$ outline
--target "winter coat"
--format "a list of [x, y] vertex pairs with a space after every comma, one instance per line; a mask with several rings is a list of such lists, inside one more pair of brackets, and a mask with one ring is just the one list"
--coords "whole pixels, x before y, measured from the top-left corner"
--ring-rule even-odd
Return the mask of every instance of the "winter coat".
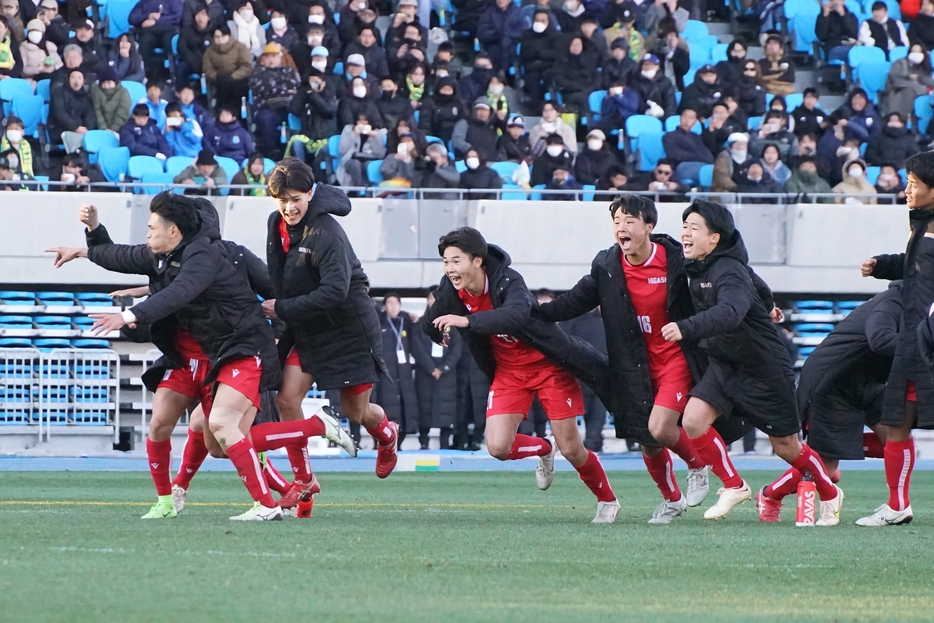
[[[187, 329], [212, 363], [205, 384], [213, 383], [221, 366], [240, 359], [259, 357], [263, 364], [260, 391], [279, 388], [281, 373], [271, 325], [265, 319], [258, 299], [249, 281], [230, 258], [231, 248], [220, 239], [219, 221], [215, 208], [205, 200], [197, 200], [202, 222], [200, 230], [188, 236], [168, 255], [154, 255], [146, 245], [114, 245], [103, 225], [86, 233], [89, 260], [109, 271], [148, 276], [151, 296], [130, 309], [139, 323], [150, 326], [151, 340], [163, 354], [143, 375], [142, 379], [148, 390], [154, 391], [167, 370], [185, 368], [188, 364], [176, 350], [175, 337], [179, 329]], [[238, 246], [241, 254], [250, 252]]]
[[[929, 16], [919, 13], [912, 20], [909, 24], [910, 27], [908, 32], [910, 45], [917, 43], [922, 44], [926, 50], [934, 49], [934, 16]], [[903, 15], [906, 13], [903, 9]]]
[[918, 153], [919, 149], [915, 138], [906, 127], [899, 128], [887, 126], [877, 135], [870, 139], [865, 154], [865, 161], [871, 166], [882, 166], [886, 164], [891, 164], [897, 169], [904, 168], [905, 160]]
[[[481, 164], [478, 168], [465, 170], [460, 176], [459, 185], [460, 189], [501, 189], [503, 184], [502, 178], [485, 164]], [[464, 194], [464, 198], [468, 200], [495, 199], [496, 193], [471, 192]]]
[[824, 130], [820, 124], [825, 121], [829, 115], [820, 108], [807, 109], [802, 103], [791, 112], [791, 116], [794, 122], [794, 132], [799, 138], [807, 134], [812, 134], [816, 137], [820, 137]]
[[843, 41], [847, 39], [857, 40], [859, 35], [859, 23], [857, 17], [846, 8], [843, 16], [834, 11], [830, 11], [828, 15], [822, 14], [818, 16], [815, 26], [815, 33], [825, 53], [836, 47], [843, 45]]
[[665, 118], [676, 114], [677, 106], [674, 87], [671, 81], [660, 72], [652, 79], [648, 79], [640, 74], [634, 77], [630, 86], [632, 90], [636, 91], [646, 103], [652, 101], [661, 107], [664, 111]]
[[[50, 73], [50, 68], [57, 70], [63, 67], [63, 63], [55, 45], [50, 42], [46, 42], [43, 49], [27, 40], [20, 44], [20, 53], [22, 57], [22, 77], [41, 79]], [[50, 64], [46, 64], [46, 59], [49, 59]]]
[[551, 69], [559, 57], [562, 39], [559, 32], [550, 27], [541, 34], [528, 29], [521, 37], [519, 63], [525, 71], [540, 72]]
[[908, 37], [904, 24], [892, 18], [888, 18], [885, 24], [880, 24], [870, 18], [862, 22], [859, 33], [859, 41], [861, 45], [877, 47], [885, 52], [888, 59], [889, 50], [896, 47], [908, 45]]
[[120, 145], [129, 148], [131, 156], [143, 155], [148, 156], [155, 156], [158, 152], [169, 158], [175, 154], [154, 121], [150, 118], [146, 126], [138, 126], [131, 117], [120, 130]]
[[480, 19], [487, 7], [494, 4], [493, 0], [451, 0], [451, 3], [455, 10], [454, 15], [453, 30], [460, 32], [466, 32], [471, 40], [477, 36], [477, 31]]
[[[134, 81], [142, 83], [145, 79], [145, 74], [142, 61], [137, 55], [135, 65], [132, 57], [122, 57], [119, 53], [119, 49], [114, 48], [107, 57], [107, 63], [116, 73], [118, 80], [125, 80]], [[197, 68], [200, 69], [200, 62]]]
[[912, 65], [906, 57], [895, 61], [891, 65], [882, 98], [885, 117], [894, 112], [899, 112], [905, 120], [910, 119], [913, 114], [915, 99], [919, 96], [927, 94], [929, 89], [934, 88], [934, 79], [931, 75], [930, 68], [926, 71], [922, 66]]
[[516, 45], [520, 43], [525, 27], [520, 7], [514, 3], [510, 3], [505, 10], [500, 9], [495, 3], [491, 3], [480, 17], [477, 28], [477, 37], [483, 48], [488, 54], [495, 70], [505, 70], [513, 64], [516, 54]]
[[215, 130], [215, 120], [209, 111], [196, 100], [194, 100], [189, 104], [184, 106], [181, 102], [177, 102], [181, 105], [184, 117], [197, 122], [202, 132], [206, 136], [212, 136]]
[[353, 186], [353, 180], [346, 172], [344, 164], [352, 159], [367, 161], [383, 159], [386, 154], [386, 149], [381, 139], [373, 136], [356, 134], [353, 130], [355, 126], [349, 124], [343, 127], [340, 137], [338, 150], [341, 156], [336, 172], [339, 183], [344, 186]]
[[[784, 185], [777, 182], [770, 176], [768, 172], [764, 172], [762, 178], [757, 182], [747, 178], [740, 181], [734, 192], [742, 193], [759, 194], [780, 194], [784, 193]], [[775, 204], [776, 198], [774, 197], [757, 199], [744, 199], [743, 203]]]
[[[593, 90], [595, 85], [599, 84], [599, 58], [594, 50], [590, 46], [585, 46], [583, 51], [577, 55], [566, 53], [560, 55], [554, 66], [553, 76], [556, 89], [566, 97], [570, 94], [588, 93]], [[587, 110], [577, 111], [582, 116], [587, 115]]]
[[302, 133], [313, 141], [320, 140], [325, 140], [338, 133], [337, 117], [339, 105], [335, 86], [327, 81], [322, 91], [313, 91], [307, 87], [299, 90], [289, 105], [289, 112], [302, 120]]
[[[194, 158], [198, 155], [202, 148], [203, 140], [203, 131], [197, 121], [193, 119], [186, 119], [181, 126], [174, 128], [166, 128], [164, 136], [172, 151], [174, 156], [185, 156]], [[217, 168], [223, 170], [221, 166]]]
[[705, 164], [714, 164], [714, 158], [705, 144], [701, 136], [690, 131], [685, 131], [680, 126], [671, 132], [665, 133], [662, 138], [666, 156], [676, 166], [683, 162], [701, 162]]
[[518, 139], [514, 139], [506, 131], [497, 139], [495, 151], [495, 159], [498, 161], [506, 161], [521, 162], [531, 156], [531, 146], [528, 133], [523, 133]]
[[346, 46], [344, 53], [344, 62], [346, 67], [346, 59], [352, 54], [360, 54], [364, 57], [366, 70], [368, 76], [373, 76], [380, 79], [389, 75], [389, 70], [385, 53], [382, 47], [377, 43], [375, 43], [369, 47], [365, 47], [356, 41]]
[[573, 164], [574, 160], [573, 156], [565, 149], [556, 157], [551, 156], [547, 152], [543, 152], [534, 160], [532, 168], [530, 185], [535, 186], [550, 183], [554, 173], [559, 167], [571, 173], [574, 169]]
[[[414, 374], [415, 349], [413, 334], [418, 331], [408, 314], [403, 312], [396, 319], [389, 319], [384, 311], [379, 316], [382, 352], [386, 354], [384, 361], [388, 372], [375, 386], [371, 399], [382, 407], [388, 419], [399, 424], [400, 430], [408, 434], [417, 433], [420, 415], [418, 399], [416, 393]], [[404, 363], [400, 363], [397, 356], [400, 345]], [[398, 339], [394, 329], [399, 332]]]
[[[257, 18], [248, 24], [244, 22], [245, 31], [241, 33], [240, 26], [234, 19], [228, 21], [227, 24], [230, 29], [232, 41], [240, 41], [240, 35], [244, 34], [244, 41], [253, 41], [249, 34], [251, 29], [255, 35], [256, 47], [248, 49], [252, 55], [257, 58], [262, 54], [262, 51], [266, 44], [266, 31], [262, 26]], [[244, 43], [245, 47], [248, 45]]]
[[381, 114], [373, 99], [368, 96], [360, 98], [347, 94], [342, 95], [338, 92], [338, 125], [342, 127], [349, 125], [355, 125], [360, 114], [365, 114], [370, 123], [374, 127], [385, 127]]
[[338, 389], [376, 382], [379, 374], [386, 372], [381, 352], [381, 333], [378, 315], [367, 292], [369, 282], [345, 232], [333, 215], [346, 216], [351, 210], [350, 200], [340, 189], [318, 183], [304, 219], [295, 226], [287, 226], [291, 248], [285, 253], [280, 235], [281, 214], [274, 212], [268, 217], [267, 262], [276, 297], [275, 313], [286, 323], [286, 330], [279, 342], [280, 355], [284, 358], [292, 347], [296, 349], [303, 371], [312, 375], [319, 389]]
[[733, 192], [738, 184], [745, 178], [749, 167], [755, 161], [752, 157], [747, 155], [746, 161], [741, 164], [735, 162], [729, 150], [725, 149], [714, 159], [714, 166], [713, 183], [712, 188], [713, 192]]
[[752, 135], [749, 142], [749, 152], [752, 156], [757, 158], [761, 157], [766, 146], [770, 145], [774, 145], [778, 148], [780, 159], [785, 160], [793, 156], [797, 155], [798, 147], [798, 141], [796, 135], [789, 131], [784, 129], [766, 135], [765, 137], [760, 136], [758, 132]]
[[225, 44], [211, 43], [205, 51], [202, 58], [202, 73], [210, 81], [216, 81], [219, 75], [225, 75], [234, 80], [243, 80], [249, 78], [253, 72], [253, 57], [249, 50], [242, 44], [232, 38]]
[[[451, 76], [439, 79], [434, 88], [434, 95], [429, 98], [424, 98], [420, 109], [419, 126], [426, 134], [437, 137], [446, 143], [451, 140], [454, 128], [459, 120], [465, 118], [470, 111], [464, 105], [458, 95], [459, 91], [457, 83]], [[440, 88], [445, 85], [453, 86], [454, 92], [452, 96], [444, 96], [439, 93]]]
[[762, 77], [762, 81], [767, 91], [775, 95], [788, 95], [795, 92], [795, 71], [794, 62], [784, 54], [776, 58], [763, 58], [758, 61]]
[[[290, 100], [295, 96], [300, 86], [299, 75], [293, 68], [282, 66], [273, 69], [258, 64], [250, 79], [250, 88], [253, 93], [253, 105], [255, 109], [270, 108], [269, 101], [275, 98], [286, 98]], [[286, 104], [276, 109], [281, 111], [285, 109]]]
[[[818, 175], [817, 173], [813, 174], [813, 178], [806, 180], [802, 178], [799, 171], [794, 171], [786, 183], [785, 188], [787, 193], [791, 195], [800, 195], [800, 197], [796, 197], [795, 202], [804, 202], [805, 195], [819, 194], [828, 194], [834, 192], [828, 182]], [[831, 203], [834, 201], [829, 198], [819, 198], [817, 203]]]
[[694, 110], [699, 118], [707, 118], [711, 116], [713, 107], [722, 97], [724, 90], [724, 85], [718, 80], [712, 84], [708, 84], [701, 79], [697, 79], [683, 90], [681, 102], [678, 108], [678, 114], [688, 109]]
[[76, 91], [67, 86], [52, 91], [49, 108], [48, 129], [50, 139], [53, 145], [61, 143], [61, 134], [66, 131], [72, 131], [82, 126], [89, 130], [97, 129], [97, 117], [90, 96], [82, 90]]
[[929, 429], [934, 427], [934, 379], [931, 368], [922, 357], [922, 352], [930, 353], [929, 343], [924, 339], [924, 351], [918, 334], [919, 326], [923, 337], [928, 330], [930, 308], [934, 300], [934, 244], [934, 209], [928, 208], [909, 210], [909, 220], [912, 232], [905, 253], [875, 256], [876, 263], [871, 274], [874, 278], [892, 280], [903, 279], [902, 296], [903, 314], [891, 372], [888, 378], [884, 401], [882, 423], [895, 426], [902, 424], [905, 414], [906, 392], [909, 381], [914, 383], [917, 396], [917, 428]]
[[[837, 203], [843, 203], [849, 196], [856, 195], [877, 195], [874, 185], [870, 184], [865, 174], [866, 168], [866, 163], [859, 159], [844, 163], [842, 171], [843, 181], [835, 186], [832, 191], [836, 194], [840, 194], [848, 196], [837, 201]], [[857, 178], [851, 177], [846, 170], [853, 164], [861, 164], [864, 173]], [[863, 204], [877, 204], [876, 198], [874, 197], [853, 197]]]
[[[173, 179], [173, 183], [178, 184], [183, 184], [185, 180], [198, 180], [206, 177], [202, 171], [194, 164], [191, 164], [176, 175]], [[222, 166], [217, 166], [209, 177], [214, 181], [215, 188], [231, 183], [228, 178], [226, 173]]]
[[625, 120], [634, 115], [642, 113], [648, 108], [638, 91], [626, 87], [621, 94], [615, 95], [608, 95], [602, 100], [600, 113], [601, 117], [600, 124], [608, 124], [612, 121], [617, 121], [620, 127], [624, 126]]
[[397, 178], [407, 180], [414, 184], [417, 178], [415, 171], [415, 160], [411, 158], [408, 163], [392, 155], [388, 155], [382, 162], [379, 169], [382, 176], [386, 180]]
[[773, 180], [783, 187], [790, 178], [792, 173], [790, 169], [780, 160], [776, 161], [774, 167], [769, 165], [764, 159], [760, 159], [760, 163], [763, 167], [765, 173], [772, 177]]
[[461, 159], [465, 158], [467, 153], [471, 149], [478, 149], [485, 158], [491, 158], [495, 152], [495, 146], [498, 138], [497, 133], [498, 122], [496, 118], [492, 117], [486, 122], [476, 119], [472, 114], [469, 118], [461, 120], [455, 125], [451, 140], [456, 158]]
[[376, 106], [380, 113], [386, 128], [396, 128], [401, 119], [408, 119], [413, 126], [412, 117], [414, 113], [410, 100], [406, 97], [402, 97], [397, 94], [390, 98], [381, 96], [376, 102]]
[[529, 141], [535, 154], [538, 150], [538, 143], [545, 140], [549, 134], [555, 133], [561, 136], [567, 150], [573, 154], [577, 154], [578, 148], [575, 131], [559, 117], [556, 121], [554, 129], [546, 128], [546, 123], [544, 119], [538, 124], [532, 128], [529, 137]]
[[[422, 426], [430, 423], [430, 428], [448, 429], [455, 427], [457, 416], [457, 391], [458, 381], [457, 374], [463, 351], [463, 341], [459, 332], [452, 332], [446, 349], [434, 344], [420, 327], [416, 327], [412, 334], [412, 346], [415, 352], [415, 381]], [[440, 379], [435, 379], [431, 374], [436, 368], [442, 372]]]
[[610, 169], [619, 164], [617, 158], [605, 145], [601, 150], [593, 151], [588, 147], [583, 149], [577, 156], [574, 163], [574, 176], [579, 183], [583, 185], [596, 185], [598, 180], [608, 175]]
[[840, 118], [848, 120], [846, 130], [862, 142], [866, 142], [881, 131], [882, 125], [878, 114], [873, 104], [867, 100], [865, 108], [858, 112], [854, 110], [849, 103], [852, 99], [852, 93], [847, 103], [840, 107], [836, 112]]
[[[203, 56], [212, 42], [211, 25], [204, 31], [199, 31], [194, 23], [182, 29], [179, 36], [178, 46], [178, 57], [180, 61], [184, 62], [190, 72], [201, 73], [202, 69]], [[219, 1], [212, 4], [219, 4]]]
[[97, 129], [119, 132], [130, 116], [130, 111], [133, 105], [128, 91], [118, 82], [116, 87], [108, 91], [101, 88], [99, 84], [92, 84], [90, 88], [90, 95], [97, 120]]
[[625, 55], [622, 60], [617, 60], [611, 56], [603, 62], [601, 70], [603, 88], [608, 89], [612, 86], [614, 82], [621, 81], [625, 84], [629, 84], [633, 75], [639, 71], [635, 61]]
[[130, 13], [128, 19], [128, 23], [138, 28], [142, 28], [142, 23], [147, 20], [150, 14], [155, 13], [159, 13], [160, 17], [156, 24], [163, 26], [173, 26], [178, 27], [182, 24], [183, 10], [183, 5], [181, 0], [139, 0]]
[[227, 123], [217, 123], [212, 134], [209, 138], [209, 142], [216, 156], [231, 158], [239, 164], [248, 158], [254, 151], [254, 144], [251, 135], [242, 125], [238, 119]]
[[729, 57], [728, 59], [717, 63], [715, 67], [719, 81], [728, 87], [732, 87], [738, 91], [741, 79], [744, 77], [744, 71], [747, 58], [741, 58]]

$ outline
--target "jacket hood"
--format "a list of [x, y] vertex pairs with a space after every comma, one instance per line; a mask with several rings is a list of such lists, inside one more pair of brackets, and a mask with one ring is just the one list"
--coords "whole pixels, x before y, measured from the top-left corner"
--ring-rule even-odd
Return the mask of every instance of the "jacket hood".
[[[868, 167], [865, 161], [857, 157], [856, 159], [845, 162], [842, 167], [841, 171], [844, 182], [849, 182], [856, 183], [855, 180], [860, 179], [865, 179], [865, 175]], [[863, 170], [863, 175], [859, 178], [850, 177], [847, 171], [849, 167], [854, 164], [857, 164], [861, 166]]]
[[221, 240], [221, 235], [219, 217], [218, 213], [214, 205], [206, 199], [202, 198], [194, 199], [201, 221], [201, 226], [197, 236], [206, 236], [212, 240]]
[[346, 216], [351, 212], [352, 206], [349, 198], [343, 191], [333, 186], [322, 184], [318, 184], [315, 189], [313, 197], [306, 215], [306, 222], [309, 216], [314, 217], [323, 214], [330, 214], [341, 217]]
[[484, 260], [483, 264], [491, 275], [498, 273], [507, 268], [511, 265], [511, 258], [508, 253], [496, 245], [492, 244], [488, 244], [488, 252]]

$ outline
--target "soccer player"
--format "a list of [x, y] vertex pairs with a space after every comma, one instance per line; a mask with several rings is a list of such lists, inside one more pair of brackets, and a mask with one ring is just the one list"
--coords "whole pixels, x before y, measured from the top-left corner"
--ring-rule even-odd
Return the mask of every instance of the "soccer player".
[[[446, 344], [445, 335], [455, 328], [460, 330], [478, 364], [492, 381], [487, 404], [486, 438], [488, 450], [493, 457], [503, 461], [538, 456], [536, 479], [539, 489], [549, 488], [554, 478], [554, 459], [557, 446], [599, 501], [593, 523], [613, 523], [620, 508], [596, 454], [584, 448], [575, 419], [583, 413], [583, 400], [579, 384], [568, 370], [574, 370], [584, 381], [593, 380], [594, 374], [587, 367], [605, 365], [604, 357], [584, 342], [568, 336], [552, 322], [531, 314], [536, 302], [520, 274], [510, 267], [511, 260], [503, 250], [486, 242], [478, 230], [466, 227], [448, 233], [440, 239], [439, 252], [443, 258], [445, 275], [435, 293], [436, 301], [423, 318], [423, 326], [434, 342]], [[518, 425], [526, 418], [533, 400], [537, 395], [550, 421], [555, 444], [546, 439], [517, 434]]]
[[[692, 299], [696, 313], [691, 317], [671, 322], [662, 328], [662, 337], [671, 342], [703, 340], [703, 346], [709, 359], [709, 365], [702, 378], [691, 391], [684, 413], [683, 426], [693, 440], [703, 437], [718, 418], [729, 413], [742, 417], [768, 435], [776, 454], [800, 472], [809, 471], [814, 478], [821, 500], [820, 527], [838, 524], [843, 493], [830, 479], [819, 456], [798, 438], [800, 426], [796, 402], [792, 362], [758, 294], [748, 267], [748, 256], [740, 233], [735, 227], [731, 213], [722, 204], [696, 199], [683, 213], [682, 244]], [[734, 506], [752, 497], [748, 484], [737, 476], [738, 483], [725, 482], [718, 502], [705, 513], [705, 520], [724, 517]]]
[[[797, 390], [799, 413], [807, 431], [807, 440], [810, 447], [819, 454], [832, 478], [838, 475], [839, 460], [861, 460], [865, 458], [882, 458], [886, 432], [880, 424], [882, 400], [893, 359], [902, 313], [901, 282], [895, 282], [890, 288], [857, 308], [838, 324], [834, 329], [808, 357], [801, 372]], [[779, 522], [783, 498], [795, 492], [802, 476], [800, 471], [792, 469], [771, 485], [760, 490], [756, 498], [760, 522]], [[870, 427], [873, 432], [863, 433], [864, 426]]]
[[[667, 342], [661, 335], [661, 328], [671, 320], [679, 320], [693, 315], [693, 307], [685, 273], [681, 245], [668, 236], [652, 233], [659, 217], [652, 199], [636, 195], [622, 195], [609, 206], [616, 244], [598, 253], [592, 263], [591, 271], [568, 292], [541, 306], [541, 312], [551, 320], [564, 321], [585, 314], [599, 305], [606, 330], [610, 368], [613, 372], [611, 411], [614, 415], [617, 437], [637, 440], [641, 446], [644, 463], [664, 498], [648, 523], [668, 524], [687, 509], [703, 502], [709, 489], [708, 464], [725, 480], [730, 469], [723, 439], [713, 427], [696, 444], [678, 424], [694, 383], [706, 366], [706, 359], [695, 344]], [[689, 467], [686, 495], [681, 492], [675, 479], [669, 448], [681, 457]]]
[[934, 378], [922, 358], [917, 333], [918, 326], [927, 319], [934, 299], [934, 152], [925, 152], [908, 159], [904, 164], [909, 176], [906, 192], [911, 234], [905, 253], [877, 256], [862, 262], [861, 275], [884, 279], [902, 279], [903, 323], [884, 397], [882, 423], [887, 428], [884, 461], [890, 499], [871, 515], [858, 520], [856, 525], [869, 527], [908, 524], [913, 518], [909, 493], [910, 480], [915, 460], [915, 448], [911, 430], [934, 428]]
[[[381, 356], [381, 332], [377, 313], [368, 293], [368, 279], [345, 232], [333, 215], [344, 216], [351, 211], [350, 201], [343, 191], [325, 184], [316, 184], [313, 169], [300, 160], [287, 158], [279, 162], [268, 177], [268, 190], [279, 208], [268, 219], [267, 262], [276, 297], [262, 302], [262, 308], [268, 318], [284, 320], [286, 329], [279, 343], [280, 354], [286, 354], [282, 381], [277, 400], [282, 422], [298, 422], [304, 418], [300, 405], [314, 382], [319, 390], [340, 390], [342, 412], [352, 422], [362, 424], [379, 445], [375, 472], [380, 479], [389, 476], [397, 462], [398, 425], [390, 422], [379, 405], [370, 402], [373, 385], [386, 370]], [[314, 484], [303, 451], [290, 450], [290, 460], [295, 476], [296, 495], [305, 495]]]

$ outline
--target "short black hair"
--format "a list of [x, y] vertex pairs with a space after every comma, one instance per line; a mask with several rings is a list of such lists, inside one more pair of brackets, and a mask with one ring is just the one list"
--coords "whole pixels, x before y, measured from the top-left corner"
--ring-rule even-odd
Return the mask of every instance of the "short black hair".
[[626, 194], [619, 197], [611, 203], [609, 209], [611, 217], [615, 217], [617, 211], [621, 211], [625, 215], [636, 217], [641, 219], [648, 224], [657, 225], [658, 219], [658, 212], [654, 201], [650, 198], [645, 196], [630, 194]]
[[813, 87], [807, 87], [803, 92], [803, 97], [813, 96], [818, 99], [819, 95], [817, 88]]
[[463, 227], [454, 230], [440, 237], [438, 246], [439, 254], [442, 258], [446, 249], [450, 247], [455, 247], [465, 252], [472, 259], [478, 257], [485, 258], [488, 252], [488, 245], [481, 233], [476, 229], [469, 227]]
[[176, 226], [184, 237], [197, 232], [201, 225], [201, 221], [197, 205], [193, 199], [175, 194], [171, 191], [163, 191], [155, 196], [152, 200], [150, 206], [151, 213], [159, 215], [165, 221]]
[[68, 155], [67, 154], [63, 162], [63, 166], [76, 167], [83, 168], [86, 166], [84, 158], [79, 151]]
[[904, 167], [909, 174], [914, 174], [915, 177], [930, 188], [934, 188], [934, 151], [927, 151], [915, 155], [909, 158], [905, 161]]
[[212, 31], [212, 36], [218, 32], [219, 32], [223, 35], [231, 35], [231, 30], [226, 22], [221, 22], [213, 27]]
[[561, 135], [556, 133], [548, 135], [545, 140], [546, 145], [565, 145], [565, 144]]
[[310, 192], [314, 186], [315, 180], [313, 169], [302, 161], [295, 158], [285, 158], [278, 163], [268, 176], [267, 183], [270, 195], [275, 198], [285, 197], [290, 190], [304, 193]]
[[149, 107], [143, 103], [139, 103], [134, 106], [132, 110], [132, 115], [135, 116], [146, 117], [150, 117], [151, 115]]
[[401, 305], [401, 297], [398, 293], [393, 291], [394, 292], [389, 292], [384, 296], [383, 301], [384, 306], [390, 298], [394, 298], [398, 300], [400, 300], [399, 301]]
[[16, 116], [11, 114], [6, 119], [5, 127], [8, 128], [12, 125], [17, 125], [25, 129], [25, 124], [20, 118]]
[[711, 232], [720, 234], [722, 238], [721, 242], [731, 238], [736, 231], [733, 217], [729, 210], [724, 206], [716, 202], [700, 199], [696, 199], [684, 211], [682, 215], [683, 223], [691, 213], [696, 213], [703, 217], [706, 223], [707, 227]]
[[176, 112], [181, 113], [184, 117], [184, 112], [179, 102], [170, 102], [165, 109], [165, 114], [168, 115]]

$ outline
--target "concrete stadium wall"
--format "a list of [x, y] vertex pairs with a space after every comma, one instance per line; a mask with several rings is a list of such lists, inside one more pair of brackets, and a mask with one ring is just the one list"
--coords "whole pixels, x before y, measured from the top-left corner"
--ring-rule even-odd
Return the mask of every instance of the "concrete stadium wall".
[[[456, 226], [471, 225], [481, 230], [488, 240], [505, 248], [532, 288], [568, 289], [588, 270], [595, 252], [613, 243], [610, 218], [604, 202], [448, 201], [381, 199], [353, 199], [353, 212], [341, 220], [375, 288], [419, 288], [438, 283], [442, 271], [436, 248], [438, 237]], [[800, 204], [791, 206], [759, 205], [733, 206], [734, 214], [749, 248], [753, 265], [777, 292], [866, 293], [881, 291], [885, 283], [859, 277], [859, 262], [874, 254], [903, 251], [909, 232], [905, 207]], [[111, 193], [5, 193], [0, 196], [0, 282], [9, 288], [19, 283], [60, 284], [142, 283], [138, 277], [109, 273], [84, 261], [76, 261], [56, 271], [44, 249], [53, 246], [84, 246], [83, 229], [76, 219], [81, 203], [95, 203], [114, 240], [131, 243], [144, 243], [149, 196]], [[267, 218], [275, 207], [270, 198], [232, 197], [216, 199], [225, 238], [244, 244], [264, 259]], [[679, 238], [682, 212], [687, 204], [659, 204], [659, 231]]]

